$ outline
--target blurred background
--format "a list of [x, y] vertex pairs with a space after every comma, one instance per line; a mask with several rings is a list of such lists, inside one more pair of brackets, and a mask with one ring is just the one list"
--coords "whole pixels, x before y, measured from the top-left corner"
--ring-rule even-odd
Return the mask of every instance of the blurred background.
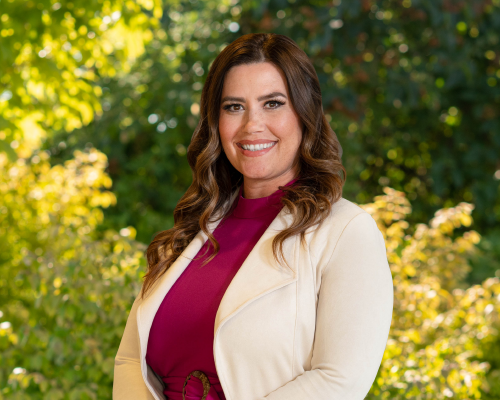
[[273, 32], [290, 36], [310, 56], [321, 82], [324, 112], [344, 148], [343, 161], [348, 174], [343, 196], [372, 213], [384, 235], [395, 288], [394, 316], [384, 359], [367, 399], [500, 399], [500, 0], [455, 1], [451, 0], [216, 0], [73, 0], [1, 0], [0, 5], [0, 399], [111, 399], [114, 359], [132, 302], [139, 290], [146, 267], [143, 252], [155, 233], [173, 226], [173, 208], [192, 180], [185, 153], [199, 116], [200, 93], [211, 62], [224, 47], [244, 33]]

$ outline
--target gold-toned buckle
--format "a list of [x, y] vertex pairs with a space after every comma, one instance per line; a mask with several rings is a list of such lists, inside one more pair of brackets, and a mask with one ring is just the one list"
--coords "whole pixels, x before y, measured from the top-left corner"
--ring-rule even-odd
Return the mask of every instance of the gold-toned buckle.
[[182, 399], [185, 400], [185, 388], [187, 384], [187, 383], [191, 376], [194, 376], [200, 379], [203, 385], [204, 392], [202, 397], [201, 400], [205, 400], [208, 395], [211, 385], [208, 377], [202, 371], [196, 370], [195, 370], [188, 375], [184, 383], [182, 391]]

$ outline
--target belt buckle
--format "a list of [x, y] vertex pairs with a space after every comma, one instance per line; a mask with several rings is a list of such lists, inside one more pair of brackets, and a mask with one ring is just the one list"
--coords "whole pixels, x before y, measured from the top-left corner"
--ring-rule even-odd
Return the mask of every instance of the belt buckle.
[[182, 391], [182, 399], [185, 400], [185, 388], [191, 376], [194, 376], [198, 378], [202, 381], [204, 391], [201, 400], [205, 400], [208, 395], [211, 385], [209, 379], [206, 375], [206, 374], [201, 371], [197, 370], [195, 370], [188, 375], [184, 383]]

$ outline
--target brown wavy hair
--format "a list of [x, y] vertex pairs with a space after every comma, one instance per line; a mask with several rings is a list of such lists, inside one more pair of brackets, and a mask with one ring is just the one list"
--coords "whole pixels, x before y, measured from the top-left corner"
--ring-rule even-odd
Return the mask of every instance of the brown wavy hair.
[[243, 175], [233, 167], [223, 151], [218, 129], [221, 97], [225, 76], [230, 69], [238, 65], [265, 62], [271, 62], [282, 71], [286, 77], [291, 103], [303, 124], [302, 140], [299, 148], [298, 179], [292, 185], [279, 187], [285, 192], [280, 201], [294, 217], [291, 226], [278, 233], [272, 243], [274, 257], [279, 263], [278, 254], [283, 261], [283, 241], [299, 233], [303, 242], [307, 229], [319, 223], [329, 214], [332, 204], [341, 198], [347, 172], [341, 162], [342, 149], [336, 136], [326, 120], [323, 112], [321, 92], [317, 75], [311, 61], [293, 40], [284, 35], [269, 33], [256, 33], [243, 35], [223, 49], [211, 65], [201, 96], [199, 121], [187, 150], [187, 158], [193, 173], [193, 181], [174, 209], [174, 227], [156, 234], [146, 251], [148, 266], [142, 289], [142, 298], [181, 254], [201, 229], [208, 236], [213, 252], [204, 264], [213, 259], [219, 250], [219, 244], [208, 229], [208, 224], [226, 217], [231, 209], [230, 198], [243, 181]]

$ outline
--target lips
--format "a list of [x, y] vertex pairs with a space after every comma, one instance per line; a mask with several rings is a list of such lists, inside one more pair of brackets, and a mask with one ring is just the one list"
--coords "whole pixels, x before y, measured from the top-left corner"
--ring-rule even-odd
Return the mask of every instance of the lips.
[[256, 140], [243, 140], [235, 144], [241, 149], [246, 150], [242, 148], [244, 146], [248, 149], [253, 148], [251, 149], [256, 150], [253, 146], [257, 147], [258, 146], [262, 147], [263, 145], [266, 147], [274, 147], [274, 145], [278, 142], [276, 141], [269, 140], [263, 139], [260, 139]]
[[261, 139], [257, 140], [243, 140], [239, 142], [237, 142], [237, 145], [249, 145], [264, 144], [276, 142], [275, 140], [270, 140]]
[[[237, 148], [238, 146], [240, 152], [245, 156], [250, 157], [256, 157], [261, 156], [267, 153], [276, 147], [277, 141], [259, 140], [257, 141], [244, 141], [237, 143]], [[243, 147], [244, 146], [248, 149], [244, 149]]]

